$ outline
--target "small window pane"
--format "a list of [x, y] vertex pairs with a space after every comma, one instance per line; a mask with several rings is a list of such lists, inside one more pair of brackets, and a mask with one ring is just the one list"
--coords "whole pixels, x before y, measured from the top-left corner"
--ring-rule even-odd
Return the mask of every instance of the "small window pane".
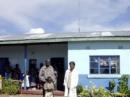
[[92, 74], [98, 74], [98, 69], [91, 69], [90, 72]]
[[109, 68], [103, 68], [105, 69], [100, 69], [100, 73], [103, 74], [109, 74]]
[[98, 63], [96, 62], [91, 62], [91, 68], [98, 68]]

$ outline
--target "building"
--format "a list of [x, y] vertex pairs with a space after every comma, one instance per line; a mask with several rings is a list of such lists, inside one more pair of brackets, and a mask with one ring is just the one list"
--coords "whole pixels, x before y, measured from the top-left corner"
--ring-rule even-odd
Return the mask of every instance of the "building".
[[86, 86], [93, 84], [97, 86], [102, 86], [107, 87], [108, 85], [108, 81], [112, 79], [117, 79], [123, 74], [130, 74], [130, 61], [129, 63], [130, 55], [130, 31], [113, 31], [109, 32], [89, 32], [61, 33], [55, 33], [33, 34], [11, 35], [1, 35], [0, 38], [0, 67], [1, 71], [3, 70], [3, 66], [4, 62], [9, 60], [10, 63], [13, 67], [16, 63], [20, 64], [20, 67], [23, 73], [27, 71], [32, 67], [31, 63], [34, 62], [37, 64], [36, 68], [40, 68], [40, 63], [44, 62], [45, 59], [50, 58], [53, 66], [57, 68], [58, 74], [58, 85], [59, 89], [63, 89], [63, 87], [62, 82], [63, 84], [64, 73], [68, 66], [68, 62], [73, 61], [77, 62], [76, 63], [76, 68], [78, 69], [79, 73], [79, 84]]

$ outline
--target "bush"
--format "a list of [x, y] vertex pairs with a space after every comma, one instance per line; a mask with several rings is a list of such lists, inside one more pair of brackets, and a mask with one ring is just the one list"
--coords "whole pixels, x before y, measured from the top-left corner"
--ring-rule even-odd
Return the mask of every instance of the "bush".
[[2, 94], [2, 76], [0, 74], [0, 94]]
[[127, 94], [128, 90], [128, 82], [129, 76], [127, 75], [122, 75], [120, 79], [119, 80], [119, 84], [118, 82], [119, 86], [118, 84], [118, 89], [117, 89], [119, 93]]
[[[127, 94], [121, 93], [111, 93], [107, 91], [103, 88], [101, 87], [97, 88], [93, 87], [85, 88], [81, 86], [78, 86], [77, 91], [80, 91], [79, 92], [79, 93], [78, 97], [130, 97], [130, 90], [128, 90]], [[79, 90], [78, 90], [78, 89], [79, 89]]]
[[77, 88], [77, 94], [79, 95], [83, 90], [83, 86], [82, 85], [78, 85]]
[[109, 92], [108, 92], [103, 88], [102, 87], [98, 88], [96, 90], [96, 87], [93, 91], [93, 93], [92, 97], [109, 97], [110, 96]]
[[120, 93], [112, 93], [112, 95], [111, 93], [112, 97], [130, 97], [125, 95], [126, 94]]
[[10, 79], [3, 79], [2, 84], [2, 93], [12, 95], [18, 94], [20, 89], [20, 85], [18, 81], [14, 81]]
[[128, 96], [126, 97], [130, 97], [130, 89], [129, 88], [126, 95]]
[[83, 87], [83, 91], [79, 94], [79, 97], [90, 97], [90, 94], [88, 90], [84, 88]]
[[85, 88], [84, 87], [82, 91], [79, 96], [80, 97], [111, 97], [109, 92], [107, 92], [104, 88], [100, 87], [100, 88], [91, 87], [87, 89]]
[[109, 85], [108, 89], [111, 93], [115, 91], [114, 90], [116, 84], [114, 80], [110, 80], [112, 81], [109, 81]]

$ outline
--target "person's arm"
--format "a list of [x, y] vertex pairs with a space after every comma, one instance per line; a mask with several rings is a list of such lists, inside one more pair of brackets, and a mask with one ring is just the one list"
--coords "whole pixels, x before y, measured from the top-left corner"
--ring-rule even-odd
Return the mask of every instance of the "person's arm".
[[68, 75], [67, 72], [66, 70], [64, 78], [64, 83], [63, 83], [66, 88], [67, 85], [67, 78], [68, 80], [67, 75]]
[[41, 68], [39, 72], [39, 79], [44, 82], [45, 82], [44, 72], [43, 69], [45, 68]]
[[64, 84], [63, 82], [65, 89], [64, 96], [67, 97], [68, 97], [68, 89], [67, 85], [68, 75], [68, 69], [65, 73], [64, 80]]
[[56, 80], [54, 68], [51, 66], [51, 71], [50, 69], [51, 74], [51, 78], [52, 78], [54, 85], [56, 82]]
[[75, 75], [75, 87], [77, 87], [79, 78], [78, 76], [78, 72], [76, 70]]
[[45, 82], [43, 89], [44, 87], [45, 92], [47, 90], [47, 86]]
[[54, 89], [54, 83], [52, 83], [52, 92]]

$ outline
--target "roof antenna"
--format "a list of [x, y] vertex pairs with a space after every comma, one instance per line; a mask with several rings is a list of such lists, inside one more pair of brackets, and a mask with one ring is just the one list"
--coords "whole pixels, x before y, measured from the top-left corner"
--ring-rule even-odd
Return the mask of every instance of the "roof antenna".
[[81, 31], [80, 26], [80, 0], [78, 0], [78, 32], [81, 32], [80, 29]]

